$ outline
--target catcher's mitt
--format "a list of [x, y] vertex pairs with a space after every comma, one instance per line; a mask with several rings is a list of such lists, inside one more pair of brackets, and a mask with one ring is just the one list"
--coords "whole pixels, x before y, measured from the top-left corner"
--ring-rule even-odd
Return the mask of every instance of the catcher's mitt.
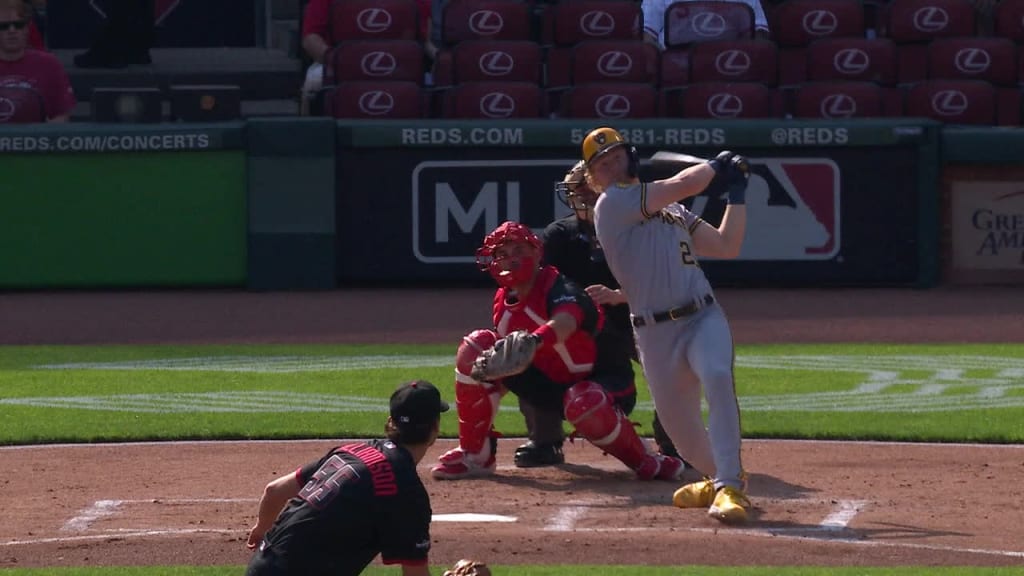
[[466, 559], [462, 559], [455, 563], [452, 569], [444, 571], [443, 576], [491, 576], [491, 572], [486, 563], [474, 560]]
[[511, 333], [499, 340], [490, 348], [482, 352], [474, 362], [471, 372], [471, 376], [478, 381], [491, 381], [523, 372], [531, 364], [540, 342], [540, 337], [525, 331], [517, 331]]

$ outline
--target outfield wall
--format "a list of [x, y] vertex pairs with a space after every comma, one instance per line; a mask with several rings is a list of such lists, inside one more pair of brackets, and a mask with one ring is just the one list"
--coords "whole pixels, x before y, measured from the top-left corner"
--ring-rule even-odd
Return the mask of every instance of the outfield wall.
[[[283, 118], [211, 125], [168, 124], [149, 126], [75, 124], [64, 126], [0, 127], [1, 288], [247, 287], [253, 289], [325, 289], [359, 283], [483, 282], [472, 255], [484, 233], [506, 219], [520, 220], [537, 229], [568, 211], [553, 195], [553, 185], [578, 156], [579, 144], [591, 121], [336, 121], [320, 118]], [[718, 285], [859, 286], [933, 286], [942, 279], [994, 282], [1020, 281], [1024, 267], [1023, 172], [1024, 132], [1002, 129], [951, 129], [920, 118], [858, 121], [623, 121], [615, 124], [646, 158], [658, 150], [682, 150], [707, 157], [727, 148], [750, 156], [755, 170], [748, 195], [749, 231], [738, 261], [704, 261], [703, 266]], [[686, 204], [715, 224], [724, 210], [723, 199], [700, 196]], [[645, 164], [641, 168], [644, 178], [662, 177]]]

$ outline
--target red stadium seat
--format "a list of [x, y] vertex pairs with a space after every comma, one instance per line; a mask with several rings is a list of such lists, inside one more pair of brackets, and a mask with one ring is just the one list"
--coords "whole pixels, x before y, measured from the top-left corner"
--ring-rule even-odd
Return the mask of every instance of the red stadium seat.
[[418, 40], [419, 20], [419, 10], [415, 0], [333, 0], [330, 5], [329, 14], [329, 45], [344, 41], [360, 39], [387, 39]]
[[442, 40], [445, 45], [452, 46], [462, 41], [483, 39], [500, 40], [532, 40], [531, 16], [529, 4], [515, 0], [448, 0], [443, 10], [442, 29]]
[[669, 48], [686, 46], [694, 43], [715, 40], [752, 39], [755, 31], [754, 9], [742, 2], [701, 1], [696, 0], [670, 4], [664, 15], [665, 47]]
[[691, 85], [682, 91], [681, 104], [682, 117], [727, 119], [736, 118], [755, 118], [778, 117], [781, 112], [777, 93], [763, 84], [753, 83], [703, 83]]
[[1024, 44], [1024, 0], [1001, 0], [996, 6], [994, 10], [994, 19], [995, 23], [994, 30], [996, 36], [1008, 38], [1019, 44]]
[[642, 39], [642, 14], [640, 3], [620, 0], [585, 0], [559, 2], [550, 6], [543, 13], [541, 21], [542, 26], [541, 43], [563, 46], [570, 46], [582, 41], [599, 39], [614, 40]]
[[356, 81], [344, 83], [329, 89], [325, 95], [325, 113], [336, 118], [423, 118], [424, 106], [423, 94], [419, 85], [413, 82], [403, 81]]
[[755, 82], [773, 86], [777, 84], [777, 50], [774, 42], [763, 40], [727, 40], [698, 43], [690, 47], [690, 82], [718, 81], [739, 82]]
[[544, 111], [542, 91], [537, 84], [525, 82], [467, 82], [453, 87], [445, 93], [443, 105], [443, 116], [449, 118], [477, 118], [484, 119], [535, 118], [540, 117]]
[[976, 79], [985, 80], [998, 85], [1013, 85], [1017, 83], [1017, 46], [1008, 38], [984, 37], [967, 37], [965, 38], [942, 38], [931, 42], [928, 47], [928, 77], [936, 79]]
[[355, 40], [343, 42], [334, 47], [325, 57], [324, 80], [325, 86], [356, 80], [386, 80], [407, 81], [422, 83], [425, 69], [423, 47], [419, 42], [408, 40]]
[[837, 37], [864, 37], [866, 32], [864, 11], [860, 0], [786, 0], [770, 12], [772, 37], [780, 46], [802, 46], [820, 38]]
[[658, 116], [658, 91], [648, 83], [616, 83], [606, 82], [577, 85], [566, 92], [561, 100], [563, 116], [574, 118], [599, 118], [610, 119], [633, 118], [649, 118]]
[[807, 76], [810, 81], [843, 80], [868, 81], [891, 85], [897, 82], [896, 54], [896, 45], [888, 39], [846, 38], [828, 38], [814, 41], [807, 49]]
[[10, 86], [0, 85], [0, 124], [6, 123], [13, 124], [44, 122], [47, 118], [44, 101], [41, 95], [32, 87]]
[[664, 50], [661, 54], [659, 68], [660, 84], [662, 88], [680, 87], [684, 86], [690, 82], [690, 78], [691, 56], [689, 48], [677, 48]]
[[822, 118], [833, 119], [886, 116], [884, 103], [885, 99], [884, 89], [877, 84], [870, 82], [814, 82], [801, 85], [796, 89], [794, 96], [793, 116], [797, 118]]
[[616, 82], [642, 82], [654, 84], [658, 82], [659, 64], [659, 49], [650, 43], [640, 40], [592, 40], [577, 44], [572, 50], [572, 84], [609, 81]]
[[969, 0], [893, 0], [885, 9], [886, 14], [883, 18], [883, 34], [898, 43], [926, 42], [938, 37], [958, 37], [975, 35], [976, 16], [973, 6]]
[[996, 112], [997, 100], [995, 87], [987, 82], [976, 80], [929, 80], [916, 84], [908, 89], [906, 103], [906, 115], [925, 117], [952, 124], [991, 125], [996, 124]]
[[539, 44], [528, 41], [504, 41], [481, 40], [461, 42], [453, 50], [453, 73], [455, 82], [503, 80], [524, 81], [539, 84], [542, 78], [543, 64], [543, 55]]

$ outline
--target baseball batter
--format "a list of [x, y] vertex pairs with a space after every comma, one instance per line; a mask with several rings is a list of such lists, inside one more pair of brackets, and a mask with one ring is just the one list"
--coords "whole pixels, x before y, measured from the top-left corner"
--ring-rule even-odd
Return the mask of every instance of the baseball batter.
[[[615, 129], [604, 127], [589, 132], [581, 145], [589, 184], [600, 195], [595, 207], [595, 229], [611, 270], [627, 296], [642, 364], [661, 422], [683, 457], [709, 478], [677, 489], [673, 501], [678, 507], [707, 507], [711, 516], [724, 522], [744, 522], [750, 503], [746, 496], [740, 453], [740, 418], [733, 377], [734, 350], [728, 322], [696, 257], [734, 258], [739, 254], [745, 230], [746, 218], [744, 199], [750, 168], [745, 158], [725, 151], [714, 160], [687, 168], [667, 179], [642, 184], [638, 178], [638, 154]], [[724, 184], [730, 201], [719, 228], [713, 227], [677, 202], [706, 190], [713, 180]], [[701, 413], [701, 386], [710, 407], [706, 430]]]

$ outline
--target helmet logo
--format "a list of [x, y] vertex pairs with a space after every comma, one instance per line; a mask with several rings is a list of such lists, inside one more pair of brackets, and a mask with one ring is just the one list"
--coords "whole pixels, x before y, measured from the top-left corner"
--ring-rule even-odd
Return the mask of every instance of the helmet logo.
[[595, 111], [599, 117], [606, 118], [621, 118], [626, 116], [631, 112], [631, 107], [627, 98], [620, 94], [604, 94], [595, 101]]
[[375, 116], [388, 114], [394, 108], [394, 97], [388, 92], [380, 90], [366, 91], [359, 97], [358, 104], [359, 109], [365, 114]]
[[583, 33], [589, 36], [604, 36], [608, 35], [614, 31], [615, 23], [613, 17], [608, 12], [600, 10], [594, 10], [586, 13], [580, 18], [579, 23], [580, 28]]
[[391, 27], [392, 23], [392, 16], [387, 10], [376, 8], [368, 8], [359, 12], [356, 19], [357, 27], [362, 31], [368, 33], [379, 33], [384, 31]]
[[934, 94], [931, 101], [933, 110], [938, 114], [944, 116], [954, 116], [962, 114], [968, 109], [969, 104], [967, 96], [961, 91], [957, 90], [943, 90]]
[[605, 132], [601, 131], [595, 135], [595, 139], [599, 145], [603, 145], [605, 144], [607, 140]]
[[835, 70], [843, 74], [854, 75], [863, 73], [870, 67], [870, 58], [866, 52], [858, 48], [846, 48], [836, 52], [833, 61]]
[[960, 71], [966, 74], [977, 74], [985, 71], [991, 66], [991, 57], [988, 51], [978, 48], [965, 48], [958, 51], [955, 56], [954, 63], [956, 68]]
[[853, 116], [857, 111], [856, 103], [853, 98], [846, 94], [838, 93], [829, 95], [822, 100], [820, 107], [821, 116], [825, 118], [847, 118]]
[[616, 50], [604, 52], [599, 58], [597, 64], [598, 71], [605, 76], [614, 77], [623, 76], [630, 72], [633, 65], [633, 61], [629, 54]]
[[949, 14], [943, 8], [935, 6], [926, 6], [917, 10], [913, 15], [913, 24], [916, 30], [925, 33], [933, 33], [941, 31], [949, 25], [950, 19]]
[[511, 96], [502, 92], [491, 92], [482, 97], [480, 101], [480, 110], [483, 115], [490, 118], [509, 118], [516, 110], [515, 102]]
[[707, 37], [716, 37], [721, 35], [727, 30], [727, 23], [722, 15], [712, 12], [702, 12], [694, 16], [691, 20], [691, 26], [694, 32], [700, 36]]
[[831, 34], [838, 28], [838, 19], [834, 13], [828, 10], [811, 10], [804, 15], [802, 22], [803, 28], [809, 35], [816, 36], [823, 36]]
[[743, 109], [742, 101], [736, 95], [729, 93], [716, 93], [708, 100], [707, 109], [710, 115], [716, 118], [733, 118], [742, 113]]
[[514, 59], [508, 52], [500, 51], [491, 51], [481, 55], [479, 59], [479, 66], [482, 73], [489, 76], [502, 76], [510, 74], [514, 67]]
[[504, 22], [502, 16], [498, 12], [490, 10], [478, 10], [470, 15], [469, 20], [469, 29], [476, 34], [483, 36], [488, 36], [496, 34], [502, 30]]
[[381, 51], [375, 51], [365, 54], [361, 60], [361, 67], [364, 74], [368, 76], [387, 76], [393, 74], [397, 68], [397, 61], [392, 53]]
[[746, 51], [735, 49], [729, 49], [718, 54], [715, 59], [715, 65], [718, 72], [723, 75], [730, 76], [735, 76], [745, 74], [751, 67], [752, 63], [750, 55]]

